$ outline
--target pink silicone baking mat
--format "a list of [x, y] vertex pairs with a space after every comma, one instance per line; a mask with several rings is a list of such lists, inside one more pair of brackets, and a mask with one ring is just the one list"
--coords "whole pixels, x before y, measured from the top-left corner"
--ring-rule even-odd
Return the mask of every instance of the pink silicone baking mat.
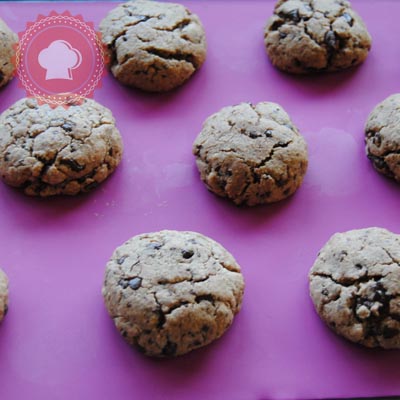
[[[373, 48], [364, 66], [348, 72], [308, 77], [295, 77], [280, 73], [269, 64], [263, 45], [263, 27], [273, 8], [273, 1], [182, 1], [201, 17], [207, 33], [208, 56], [203, 68], [182, 88], [170, 94], [150, 95], [120, 86], [109, 74], [103, 81], [103, 87], [95, 92], [95, 99], [112, 110], [124, 140], [125, 150], [123, 161], [113, 176], [90, 194], [72, 198], [32, 199], [0, 183], [0, 264], [10, 277], [10, 311], [0, 328], [0, 400], [150, 399], [233, 400], [304, 399], [400, 395], [400, 352], [363, 349], [336, 336], [318, 319], [309, 296], [307, 274], [320, 248], [334, 232], [371, 226], [381, 226], [400, 233], [399, 205], [400, 187], [375, 172], [364, 154], [363, 127], [368, 114], [377, 103], [400, 89], [400, 27], [397, 16], [400, 12], [400, 1], [353, 1], [353, 5], [365, 20], [373, 38]], [[105, 264], [115, 248], [133, 235], [161, 229], [195, 230], [214, 238], [232, 252], [242, 267], [247, 286], [242, 310], [225, 336], [210, 346], [177, 359], [154, 361], [129, 348], [118, 334], [104, 307], [101, 292]], [[310, 163], [304, 183], [295, 196], [279, 204], [251, 209], [240, 209], [208, 192], [200, 181], [191, 152], [191, 146], [205, 118], [224, 106], [246, 101], [256, 102], [264, 100], [278, 102], [286, 109], [309, 143]], [[116, 3], [9, 3], [1, 2], [0, 15], [16, 32], [21, 31], [40, 14], [68, 10], [74, 15], [79, 14], [96, 25]], [[25, 95], [15, 79], [0, 92], [0, 112]]]

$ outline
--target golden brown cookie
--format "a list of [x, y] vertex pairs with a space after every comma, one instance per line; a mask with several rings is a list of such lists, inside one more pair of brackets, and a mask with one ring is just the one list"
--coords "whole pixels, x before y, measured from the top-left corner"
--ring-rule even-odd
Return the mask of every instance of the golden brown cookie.
[[381, 228], [369, 228], [334, 234], [321, 250], [310, 272], [310, 291], [316, 310], [321, 318], [333, 331], [349, 340], [369, 347], [400, 348], [400, 236]]
[[371, 38], [364, 23], [359, 15], [353, 10], [349, 1], [343, 0], [279, 0], [275, 7], [273, 16], [268, 20], [265, 30], [264, 36], [267, 52], [273, 64], [278, 68], [289, 73], [302, 74], [317, 71], [335, 71], [345, 69], [362, 63], [366, 58], [371, 47]]
[[165, 92], [183, 84], [194, 72], [200, 68], [206, 58], [206, 42], [204, 29], [198, 17], [180, 4], [142, 0], [137, 0], [122, 4], [113, 9], [100, 24], [100, 29], [103, 41], [110, 51], [111, 59], [111, 70], [116, 79], [126, 85], [152, 92]]
[[23, 189], [26, 194], [34, 196], [73, 195], [90, 190], [106, 179], [115, 169], [121, 160], [122, 152], [122, 144], [121, 137], [110, 110], [90, 99], [85, 99], [82, 104], [71, 104], [68, 108], [60, 107], [53, 109], [47, 104], [39, 105], [34, 98], [23, 98], [0, 115], [0, 175], [2, 180], [9, 185]]
[[259, 204], [277, 202], [290, 196], [298, 189], [302, 182], [307, 169], [308, 161], [307, 146], [305, 141], [291, 121], [287, 113], [276, 103], [262, 102], [255, 105], [246, 103], [224, 108], [206, 120], [200, 133], [193, 144], [193, 153], [196, 157], [196, 161], [202, 180], [210, 191], [222, 197], [226, 197], [238, 205], [243, 205], [253, 206]]
[[14, 73], [15, 67], [15, 62], [13, 59], [15, 52], [14, 46], [17, 44], [18, 38], [16, 34], [12, 31], [2, 19], [0, 19], [0, 83], [0, 87], [6, 85], [12, 78]]
[[208, 344], [220, 337], [228, 328], [241, 307], [244, 285], [240, 268], [230, 253], [213, 240], [195, 232], [162, 231], [135, 236], [116, 249], [107, 265], [103, 293], [107, 309], [117, 328], [126, 341], [148, 355], [160, 357], [181, 355]]
[[400, 94], [396, 94], [389, 97], [375, 107], [369, 116], [365, 127], [366, 141], [366, 152], [368, 157], [372, 162], [375, 169], [381, 173], [400, 182]]

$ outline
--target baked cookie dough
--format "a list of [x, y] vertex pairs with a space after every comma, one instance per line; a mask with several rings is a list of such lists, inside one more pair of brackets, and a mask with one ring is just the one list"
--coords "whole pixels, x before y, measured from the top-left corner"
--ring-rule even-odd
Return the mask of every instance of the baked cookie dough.
[[202, 180], [210, 191], [222, 197], [226, 197], [238, 205], [244, 205], [253, 206], [259, 204], [277, 202], [290, 196], [299, 188], [305, 175], [308, 163], [307, 145], [304, 139], [281, 106], [275, 103], [261, 102], [256, 105], [245, 103], [224, 108], [207, 119], [204, 124], [201, 132], [194, 142], [193, 151]]
[[273, 16], [268, 20], [264, 34], [265, 45], [270, 59], [277, 68], [290, 73], [299, 74], [310, 73], [316, 71], [335, 71], [345, 69], [362, 63], [366, 58], [371, 47], [371, 38], [364, 23], [361, 18], [351, 7], [350, 1], [342, 0], [279, 0], [275, 7]]
[[400, 182], [400, 94], [396, 94], [389, 97], [379, 104], [376, 107], [371, 113], [368, 118], [365, 129], [366, 137], [366, 152], [368, 157], [372, 162], [375, 169], [381, 173]]
[[200, 68], [206, 58], [206, 42], [204, 29], [198, 17], [183, 6], [179, 4], [142, 0], [137, 0], [122, 4], [113, 9], [100, 24], [100, 31], [102, 35], [102, 40], [109, 50], [111, 60], [110, 67], [115, 78], [123, 84], [152, 92], [162, 92], [171, 90], [183, 84], [194, 72]]
[[333, 235], [320, 252], [317, 259], [310, 272], [310, 291], [316, 310], [323, 321], [338, 334], [352, 341], [368, 347], [380, 347], [388, 349], [400, 348], [400, 236], [381, 228], [367, 228], [369, 229], [354, 230]]
[[39, 105], [34, 98], [25, 98], [20, 100], [0, 115], [0, 175], [4, 182], [12, 186], [23, 189], [26, 194], [34, 196], [73, 195], [90, 190], [106, 179], [115, 169], [121, 160], [122, 150], [122, 144], [120, 134], [115, 126], [115, 122], [110, 110], [90, 99], [86, 99], [79, 105], [72, 104], [67, 108], [59, 107], [52, 110], [48, 104]]
[[0, 269], [0, 322], [2, 321], [6, 314], [8, 310], [8, 279], [5, 273]]
[[13, 46], [15, 46], [18, 40], [17, 36], [7, 25], [0, 17], [0, 87], [5, 85], [12, 79], [15, 68], [15, 65], [12, 59], [15, 55], [15, 51]]
[[195, 232], [164, 231], [139, 235], [132, 238], [116, 249], [107, 265], [104, 285], [102, 291], [107, 309], [117, 328], [126, 341], [148, 355], [160, 357], [181, 355], [208, 344], [221, 336], [228, 328], [241, 307], [244, 285], [240, 268], [230, 253], [213, 240]]

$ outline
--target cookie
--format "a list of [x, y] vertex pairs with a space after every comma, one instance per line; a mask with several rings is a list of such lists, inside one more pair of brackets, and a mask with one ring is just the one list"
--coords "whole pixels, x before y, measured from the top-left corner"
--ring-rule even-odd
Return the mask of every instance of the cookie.
[[14, 73], [15, 67], [15, 63], [13, 62], [13, 58], [15, 55], [15, 51], [14, 47], [16, 46], [18, 39], [17, 35], [12, 31], [2, 19], [0, 19], [0, 79], [0, 87], [6, 85], [12, 78]]
[[48, 104], [39, 105], [34, 98], [25, 98], [20, 100], [0, 115], [0, 175], [4, 182], [12, 186], [23, 189], [26, 194], [34, 196], [73, 195], [90, 190], [106, 179], [115, 169], [121, 160], [122, 150], [121, 138], [110, 110], [90, 99], [85, 99], [80, 105], [72, 104], [67, 108], [59, 107], [52, 110]]
[[264, 33], [264, 39], [268, 55], [271, 61], [277, 68], [290, 73], [299, 74], [310, 73], [316, 71], [333, 71], [342, 70], [362, 63], [366, 58], [371, 47], [371, 38], [364, 23], [361, 18], [352, 8], [350, 2], [343, 0], [279, 0], [275, 7], [273, 16], [268, 20]]
[[102, 291], [107, 309], [117, 328], [126, 341], [147, 355], [159, 357], [182, 355], [210, 343], [221, 336], [228, 328], [241, 307], [244, 285], [240, 268], [230, 253], [213, 240], [195, 232], [164, 231], [139, 235], [132, 238], [116, 249], [107, 265], [104, 285]]
[[305, 175], [308, 163], [307, 144], [291, 121], [287, 113], [278, 104], [265, 102], [261, 102], [256, 105], [245, 103], [224, 108], [206, 120], [200, 133], [193, 144], [193, 153], [196, 157], [196, 161], [202, 180], [210, 191], [222, 197], [226, 197], [238, 205], [254, 206], [259, 204], [277, 202], [290, 196], [299, 188]]
[[183, 84], [195, 71], [199, 69], [205, 60], [206, 54], [206, 42], [204, 29], [198, 17], [181, 5], [177, 4], [143, 0], [137, 0], [122, 4], [113, 9], [100, 24], [100, 31], [102, 35], [102, 40], [109, 50], [111, 59], [110, 66], [112, 72], [116, 79], [123, 84], [151, 92], [162, 92], [171, 90]]
[[375, 169], [381, 173], [400, 182], [400, 94], [396, 94], [389, 97], [379, 104], [376, 107], [371, 113], [368, 118], [365, 129], [366, 139], [366, 152], [368, 157], [372, 162]]
[[2, 321], [6, 314], [8, 310], [8, 279], [5, 273], [0, 269], [0, 322]]
[[381, 228], [369, 228], [334, 234], [320, 252], [317, 259], [310, 272], [310, 291], [316, 310], [323, 321], [338, 334], [351, 341], [370, 347], [380, 347], [388, 349], [400, 348], [400, 236]]

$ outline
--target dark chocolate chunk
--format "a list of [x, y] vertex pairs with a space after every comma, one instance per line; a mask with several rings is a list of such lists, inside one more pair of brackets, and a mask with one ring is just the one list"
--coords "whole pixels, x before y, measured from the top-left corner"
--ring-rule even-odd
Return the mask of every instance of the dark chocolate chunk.
[[162, 354], [165, 356], [171, 356], [175, 355], [177, 348], [177, 344], [168, 340], [167, 344], [164, 347], [162, 351]]
[[382, 333], [383, 337], [386, 339], [390, 339], [398, 335], [400, 330], [386, 326], [384, 326]]
[[134, 290], [136, 290], [141, 287], [142, 278], [138, 277], [134, 277], [136, 278], [132, 278], [128, 283], [130, 288]]
[[195, 253], [191, 250], [182, 250], [182, 257], [185, 259], [190, 259], [194, 254]]
[[159, 250], [163, 245], [160, 243], [156, 242], [153, 242], [149, 243], [146, 247], [150, 249]]
[[328, 47], [335, 49], [336, 49], [337, 45], [337, 41], [336, 36], [334, 32], [330, 30], [325, 35], [325, 43], [326, 43]]
[[206, 294], [204, 295], [197, 295], [195, 299], [196, 303], [200, 303], [202, 301], [208, 301], [212, 303], [214, 302], [214, 297], [210, 294]]
[[63, 130], [67, 132], [71, 132], [73, 128], [73, 125], [71, 123], [65, 122], [67, 123], [64, 123], [61, 127]]
[[60, 164], [64, 164], [70, 167], [74, 172], [79, 172], [81, 171], [86, 167], [81, 165], [78, 162], [72, 159], [62, 159], [60, 162]]
[[343, 13], [342, 17], [343, 17], [350, 26], [353, 26], [353, 23], [354, 21], [350, 14], [346, 13]]

